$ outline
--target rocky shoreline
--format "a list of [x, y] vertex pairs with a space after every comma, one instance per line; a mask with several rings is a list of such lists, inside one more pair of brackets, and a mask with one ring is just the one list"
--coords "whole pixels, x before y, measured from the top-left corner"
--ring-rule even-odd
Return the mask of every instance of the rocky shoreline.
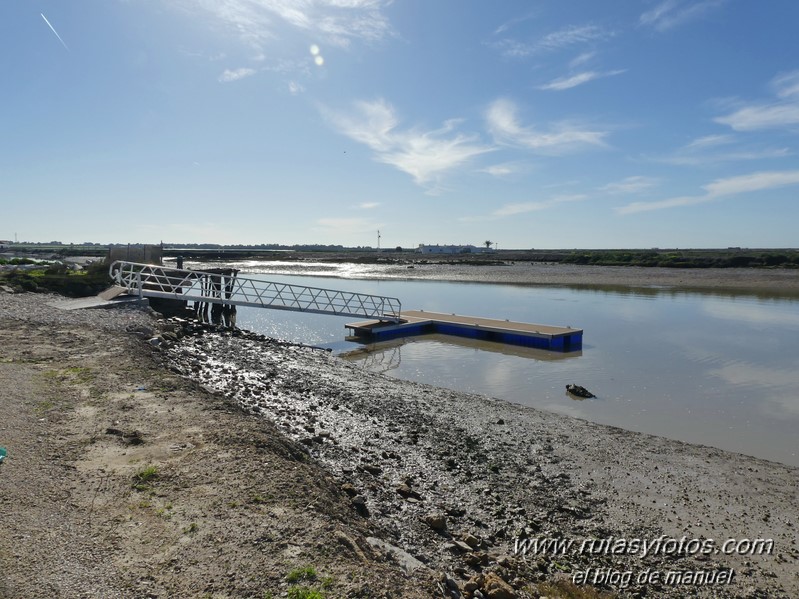
[[[763, 460], [613, 428], [487, 398], [371, 374], [322, 350], [288, 344], [243, 331], [220, 331], [185, 321], [153, 319], [140, 311], [125, 309], [64, 312], [48, 305], [55, 299], [32, 294], [0, 295], [1, 374], [7, 391], [0, 443], [11, 449], [0, 469], [0, 504], [6, 516], [0, 526], [0, 596], [31, 597], [30, 589], [44, 588], [61, 597], [289, 596], [288, 570], [309, 563], [328, 577], [308, 577], [325, 597], [567, 597], [567, 586], [595, 597], [594, 589], [624, 597], [799, 597], [799, 549], [796, 525], [798, 469]], [[162, 473], [142, 491], [130, 484], [148, 463]], [[50, 522], [65, 510], [70, 507], [54, 544]], [[68, 546], [74, 546], [71, 571], [57, 564]], [[41, 405], [42, 395], [65, 398], [63, 405]], [[759, 539], [773, 541], [756, 555], [754, 543]], [[26, 449], [40, 457], [26, 465]], [[45, 484], [53, 486], [52, 494], [36, 493]]]
[[[444, 573], [453, 596], [478, 597], [483, 570], [494, 572], [520, 594], [553, 576], [580, 581], [581, 574], [598, 588], [625, 596], [671, 596], [790, 597], [799, 592], [795, 489], [799, 474], [796, 469], [710, 448], [625, 431], [476, 396], [383, 377], [332, 357], [328, 352], [278, 343], [257, 335], [240, 332], [204, 333], [191, 326], [192, 333], [167, 351], [171, 366], [241, 405], [246, 411], [269, 418], [333, 474], [349, 496], [354, 510], [377, 526], [382, 535], [376, 544], [411, 573], [422, 568]], [[772, 555], [714, 555], [691, 551], [701, 541], [751, 538], [774, 539]], [[583, 549], [523, 555], [518, 549], [535, 540], [572, 540]], [[654, 543], [658, 539], [684, 539], [682, 549], [644, 555], [626, 542]], [[649, 577], [642, 585], [634, 581], [646, 572], [675, 573], [669, 583]], [[584, 547], [600, 547], [603, 542], [616, 544], [616, 551], [592, 551]]]

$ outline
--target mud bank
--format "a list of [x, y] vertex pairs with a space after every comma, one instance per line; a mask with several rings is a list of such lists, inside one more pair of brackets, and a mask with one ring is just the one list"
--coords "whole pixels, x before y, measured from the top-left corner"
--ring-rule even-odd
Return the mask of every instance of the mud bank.
[[[227, 332], [188, 336], [166, 352], [173, 368], [225, 396], [252, 414], [271, 420], [333, 475], [348, 495], [353, 509], [379, 531], [377, 546], [409, 572], [445, 572], [451, 588], [469, 598], [482, 572], [495, 572], [521, 596], [535, 596], [535, 584], [557, 576], [632, 597], [793, 597], [799, 595], [799, 550], [795, 518], [799, 508], [796, 492], [799, 470], [750, 457], [613, 428], [482, 397], [397, 380], [370, 373], [319, 350], [284, 344], [252, 334]], [[534, 543], [567, 543], [535, 553]], [[753, 556], [756, 539], [764, 539], [769, 548]]]
[[[615, 267], [533, 262], [508, 260], [486, 264], [430, 258], [408, 257], [400, 263], [350, 263], [343, 257], [337, 260], [316, 257], [307, 260], [285, 261], [253, 260], [220, 264], [231, 265], [253, 273], [322, 276], [341, 278], [424, 280], [522, 285], [566, 286], [615, 290], [672, 291], [794, 297], [799, 296], [799, 269], [711, 268]], [[202, 267], [205, 263], [192, 263], [193, 268]]]
[[[64, 312], [48, 304], [57, 298], [30, 294], [0, 295], [0, 375], [3, 390], [0, 442], [10, 454], [0, 467], [0, 597], [288, 597], [292, 588], [313, 588], [326, 597], [559, 597], [546, 584], [563, 579], [629, 597], [799, 597], [797, 528], [799, 470], [744, 456], [611, 428], [490, 399], [392, 379], [364, 371], [325, 352], [240, 332], [217, 332], [154, 319], [145, 311], [130, 309]], [[161, 330], [161, 344], [147, 342]]]

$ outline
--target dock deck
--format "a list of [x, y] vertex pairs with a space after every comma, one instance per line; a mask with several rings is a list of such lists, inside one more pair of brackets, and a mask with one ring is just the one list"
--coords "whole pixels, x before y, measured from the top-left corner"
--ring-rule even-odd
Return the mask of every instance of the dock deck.
[[402, 337], [434, 333], [447, 334], [556, 351], [573, 351], [581, 349], [583, 330], [578, 329], [469, 316], [431, 312], [420, 310], [413, 310], [400, 312], [401, 323], [388, 323], [373, 320], [349, 323], [344, 326], [351, 331], [353, 336], [370, 341], [380, 341]]

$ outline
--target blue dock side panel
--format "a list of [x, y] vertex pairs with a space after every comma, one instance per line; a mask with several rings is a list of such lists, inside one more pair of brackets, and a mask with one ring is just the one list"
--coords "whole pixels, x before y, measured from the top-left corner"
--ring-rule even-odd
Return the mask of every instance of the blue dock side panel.
[[503, 324], [512, 325], [520, 323], [506, 323], [481, 319], [482, 324], [446, 321], [433, 318], [429, 320], [396, 324], [369, 322], [346, 325], [356, 336], [371, 341], [381, 341], [410, 336], [437, 333], [559, 352], [581, 351], [583, 331], [579, 329], [557, 328], [557, 331], [542, 332], [538, 330], [526, 332], [510, 325], [506, 329]]

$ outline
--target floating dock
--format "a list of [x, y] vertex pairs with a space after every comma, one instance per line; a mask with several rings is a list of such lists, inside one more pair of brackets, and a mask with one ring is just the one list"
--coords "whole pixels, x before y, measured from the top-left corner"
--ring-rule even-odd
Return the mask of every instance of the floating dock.
[[403, 337], [435, 333], [478, 339], [555, 351], [566, 352], [581, 350], [583, 330], [569, 327], [561, 327], [468, 316], [414, 310], [400, 312], [400, 323], [391, 323], [373, 320], [349, 323], [344, 326], [351, 331], [352, 336], [371, 342], [381, 341]]

